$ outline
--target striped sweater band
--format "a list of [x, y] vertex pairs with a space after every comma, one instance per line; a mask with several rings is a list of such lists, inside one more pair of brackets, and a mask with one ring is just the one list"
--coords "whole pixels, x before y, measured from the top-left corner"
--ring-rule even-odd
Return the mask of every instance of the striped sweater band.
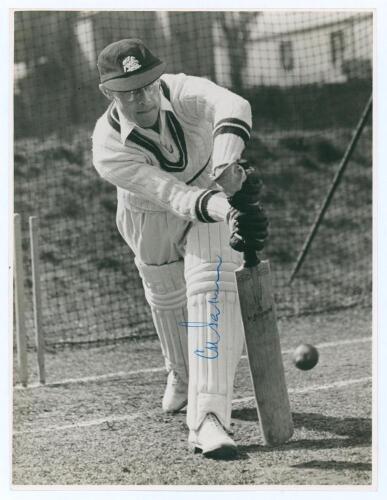
[[200, 222], [209, 223], [213, 223], [218, 221], [214, 219], [209, 215], [207, 208], [209, 199], [216, 194], [220, 192], [216, 190], [207, 190], [202, 193], [196, 200], [195, 208], [196, 216]]
[[242, 138], [246, 145], [250, 138], [251, 128], [247, 123], [242, 120], [234, 118], [227, 118], [221, 120], [215, 125], [213, 133], [214, 138], [220, 134], [231, 133], [237, 135]]

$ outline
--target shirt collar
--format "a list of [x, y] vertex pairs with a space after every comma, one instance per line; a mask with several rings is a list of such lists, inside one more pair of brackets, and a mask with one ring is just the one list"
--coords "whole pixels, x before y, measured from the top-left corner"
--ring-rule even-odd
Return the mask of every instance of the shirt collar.
[[[119, 108], [117, 106], [116, 108], [119, 118], [121, 130], [120, 131], [121, 136], [121, 140], [123, 144], [125, 143], [127, 138], [134, 128], [136, 128], [143, 131], [147, 130], [140, 127], [133, 122], [129, 121], [126, 117], [123, 116]], [[164, 113], [167, 111], [173, 112], [173, 109], [169, 100], [168, 100], [161, 91], [160, 109], [160, 113]]]

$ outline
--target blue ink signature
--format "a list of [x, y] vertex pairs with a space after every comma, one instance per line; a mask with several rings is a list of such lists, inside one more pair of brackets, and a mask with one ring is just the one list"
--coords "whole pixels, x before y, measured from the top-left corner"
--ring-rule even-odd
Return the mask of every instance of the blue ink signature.
[[220, 281], [220, 271], [222, 263], [222, 258], [217, 255], [218, 263], [216, 270], [217, 275], [215, 282], [215, 288], [213, 296], [207, 302], [213, 306], [210, 315], [211, 322], [207, 323], [201, 322], [183, 322], [179, 324], [188, 328], [208, 328], [215, 337], [215, 338], [210, 341], [206, 341], [204, 348], [194, 350], [195, 354], [199, 357], [207, 359], [217, 359], [219, 355], [218, 343], [219, 344], [221, 336], [218, 330], [219, 323], [219, 319], [221, 312], [218, 306], [219, 301], [218, 299], [220, 291], [219, 281]]

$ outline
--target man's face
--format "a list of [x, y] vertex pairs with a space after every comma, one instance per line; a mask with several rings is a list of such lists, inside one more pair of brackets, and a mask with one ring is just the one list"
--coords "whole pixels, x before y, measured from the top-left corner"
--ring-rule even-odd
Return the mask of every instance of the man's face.
[[153, 126], [157, 121], [160, 109], [160, 88], [159, 79], [149, 85], [140, 89], [132, 91], [109, 91], [106, 95], [110, 98], [114, 99], [123, 115], [130, 121], [143, 128], [148, 128]]

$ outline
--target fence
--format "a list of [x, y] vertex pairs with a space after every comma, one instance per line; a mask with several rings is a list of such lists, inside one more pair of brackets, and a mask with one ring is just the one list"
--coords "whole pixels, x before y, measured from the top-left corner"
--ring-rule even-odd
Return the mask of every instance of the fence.
[[[253, 112], [253, 135], [245, 154], [260, 169], [265, 185], [263, 199], [271, 219], [271, 235], [266, 252], [271, 261], [279, 315], [314, 311], [363, 303], [369, 304], [371, 299], [372, 211], [372, 127], [369, 121], [351, 158], [349, 166], [302, 268], [292, 285], [288, 285], [289, 274], [372, 90], [372, 15], [364, 12], [175, 12], [139, 11], [133, 12], [17, 11], [15, 15], [14, 173], [15, 177], [15, 211], [22, 215], [25, 253], [27, 304], [31, 305], [31, 289], [27, 218], [32, 215], [39, 215], [43, 321], [47, 345], [78, 345], [95, 341], [104, 342], [155, 334], [132, 254], [121, 239], [115, 227], [115, 189], [100, 179], [92, 166], [90, 139], [95, 121], [108, 104], [98, 90], [97, 55], [106, 44], [121, 38], [140, 36], [168, 65], [168, 71], [204, 76], [230, 88], [249, 99]], [[29, 306], [28, 331], [32, 331], [32, 312]]]

